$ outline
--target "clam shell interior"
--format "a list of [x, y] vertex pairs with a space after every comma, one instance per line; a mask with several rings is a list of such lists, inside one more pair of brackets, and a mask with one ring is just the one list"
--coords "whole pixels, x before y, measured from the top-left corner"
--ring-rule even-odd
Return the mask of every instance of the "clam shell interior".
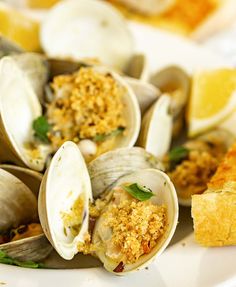
[[[92, 198], [91, 185], [86, 165], [77, 145], [72, 142], [67, 142], [62, 145], [53, 158], [49, 167], [45, 175], [44, 175], [40, 190], [39, 199], [39, 210], [40, 222], [47, 237], [58, 253], [65, 259], [72, 259], [77, 252], [77, 244], [84, 240], [84, 235], [88, 229], [88, 218], [89, 220], [88, 208], [89, 202]], [[62, 213], [69, 212], [74, 203], [82, 193], [84, 196], [84, 212], [82, 225], [78, 235], [75, 236], [70, 230], [65, 230]]]
[[[131, 183], [137, 183], [141, 185], [146, 186], [152, 190], [155, 195], [150, 200], [155, 204], [161, 205], [164, 204], [167, 208], [167, 228], [164, 234], [160, 239], [157, 244], [149, 254], [144, 255], [139, 258], [137, 262], [133, 264], [129, 264], [125, 265], [124, 271], [120, 273], [114, 273], [118, 275], [122, 275], [128, 272], [134, 271], [138, 269], [143, 268], [154, 259], [162, 253], [169, 243], [175, 231], [177, 223], [178, 217], [178, 203], [175, 189], [172, 183], [167, 175], [160, 171], [155, 169], [144, 169], [122, 177], [113, 185], [113, 187], [121, 185], [128, 182]], [[103, 263], [105, 268], [110, 272], [114, 270], [118, 264], [106, 256], [105, 252], [102, 249], [96, 252], [96, 254]], [[95, 243], [101, 240], [101, 237], [99, 233], [100, 228], [103, 223], [99, 218], [96, 223], [93, 235], [93, 242]]]

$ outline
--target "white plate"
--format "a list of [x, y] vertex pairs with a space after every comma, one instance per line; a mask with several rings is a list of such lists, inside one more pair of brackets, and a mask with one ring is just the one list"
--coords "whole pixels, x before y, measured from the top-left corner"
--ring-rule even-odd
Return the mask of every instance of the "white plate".
[[[236, 273], [235, 269], [236, 247], [231, 247], [215, 248], [209, 249], [198, 246], [194, 241], [192, 231], [192, 222], [189, 208], [181, 208], [180, 215], [179, 224], [175, 235], [170, 246], [166, 250], [149, 268], [130, 275], [126, 277], [116, 277], [108, 273], [102, 267], [86, 269], [60, 270], [27, 269], [0, 264], [0, 285], [4, 285], [8, 287], [32, 287], [45, 286], [70, 287], [74, 286], [99, 287], [111, 287], [115, 286], [126, 287], [139, 287], [143, 286], [154, 287], [205, 287], [216, 286], [221, 287], [225, 286], [236, 287]], [[147, 55], [150, 65], [151, 73], [169, 64], [178, 64], [190, 72], [196, 69], [216, 67], [230, 65], [227, 61], [201, 47], [189, 42], [185, 39], [166, 33], [159, 30], [138, 24], [131, 23], [130, 26], [135, 38], [137, 51], [143, 52]]]

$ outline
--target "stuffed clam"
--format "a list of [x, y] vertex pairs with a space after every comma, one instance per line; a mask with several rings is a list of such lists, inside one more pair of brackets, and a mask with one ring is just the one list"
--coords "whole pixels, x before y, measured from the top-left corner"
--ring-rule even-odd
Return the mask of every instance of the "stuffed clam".
[[[0, 204], [1, 208], [0, 229], [0, 251], [2, 251], [12, 258], [21, 261], [40, 261], [47, 257], [53, 249], [44, 234], [38, 219], [37, 199], [35, 194], [30, 190], [28, 186], [33, 186], [33, 182], [38, 188], [42, 177], [38, 174], [30, 175], [30, 171], [20, 168], [8, 166], [1, 166], [0, 171], [0, 177], [1, 181], [0, 190]], [[13, 175], [16, 170], [18, 178]], [[24, 178], [25, 183], [19, 179], [20, 178]], [[29, 177], [33, 177], [29, 181]]]
[[168, 174], [176, 187], [179, 203], [182, 205], [191, 206], [191, 195], [203, 193], [207, 188], [207, 184], [216, 171], [218, 166], [222, 160], [228, 149], [234, 141], [235, 137], [227, 131], [222, 129], [217, 129], [204, 134], [194, 139], [188, 140], [180, 146], [175, 147], [171, 149], [166, 158], [166, 167]]
[[41, 223], [47, 237], [59, 254], [65, 259], [69, 260], [73, 258], [76, 253], [92, 254], [100, 259], [108, 271], [120, 275], [142, 268], [162, 252], [170, 241], [176, 228], [178, 213], [178, 204], [174, 187], [168, 176], [158, 169], [140, 169], [120, 177], [102, 193], [98, 195], [97, 199], [93, 200], [91, 184], [88, 171], [84, 160], [77, 146], [72, 142], [66, 142], [56, 153], [43, 179], [40, 191], [39, 202], [39, 213]]
[[[2, 137], [0, 153], [0, 160], [13, 162], [39, 171], [43, 170], [50, 158], [65, 141], [72, 140], [78, 145], [86, 159], [88, 161], [107, 151], [120, 147], [132, 147], [137, 139], [140, 127], [140, 111], [136, 97], [132, 90], [118, 74], [100, 66], [90, 66], [82, 62], [71, 65], [71, 61], [55, 60], [46, 60], [39, 56], [38, 65], [39, 71], [34, 71], [35, 65], [31, 62], [36, 60], [36, 55], [21, 54], [14, 57], [5, 57], [0, 60], [0, 132]], [[41, 84], [36, 86], [32, 78], [40, 79]], [[42, 86], [45, 93], [42, 98]], [[29, 73], [25, 72], [27, 65]]]

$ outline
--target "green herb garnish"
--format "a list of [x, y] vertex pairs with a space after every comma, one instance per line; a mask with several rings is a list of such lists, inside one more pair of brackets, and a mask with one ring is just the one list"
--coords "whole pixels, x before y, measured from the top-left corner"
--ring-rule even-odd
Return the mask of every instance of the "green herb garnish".
[[109, 134], [100, 134], [96, 135], [93, 139], [93, 141], [97, 142], [101, 142], [106, 140], [107, 139], [111, 137], [113, 137], [117, 136], [122, 133], [125, 129], [124, 127], [118, 127], [117, 129], [113, 131]]
[[122, 186], [125, 191], [126, 191], [132, 196], [137, 199], [141, 201], [145, 201], [149, 199], [154, 195], [151, 189], [148, 188], [144, 186], [137, 184], [139, 183], [135, 183], [128, 186]]
[[170, 168], [173, 169], [175, 168], [175, 166], [182, 162], [182, 161], [188, 157], [189, 153], [189, 149], [183, 146], [179, 146], [172, 149], [169, 153]]
[[51, 127], [47, 121], [47, 119], [43, 116], [41, 116], [39, 117], [33, 121], [33, 125], [34, 133], [35, 137], [42, 141], [47, 143], [49, 142], [47, 134], [50, 130]]
[[24, 262], [14, 259], [7, 255], [4, 251], [0, 250], [0, 263], [6, 264], [13, 265], [21, 267], [30, 268], [42, 268], [45, 266], [41, 263], [37, 263], [32, 261], [24, 261]]

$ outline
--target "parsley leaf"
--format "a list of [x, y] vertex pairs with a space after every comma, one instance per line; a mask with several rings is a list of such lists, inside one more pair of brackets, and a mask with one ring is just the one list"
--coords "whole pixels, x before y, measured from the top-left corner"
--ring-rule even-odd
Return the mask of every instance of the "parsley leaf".
[[14, 259], [7, 255], [4, 251], [0, 250], [0, 263], [6, 264], [13, 265], [21, 267], [30, 268], [42, 268], [45, 266], [41, 263], [37, 263], [32, 261], [24, 261], [24, 262]]
[[173, 148], [169, 153], [169, 157], [170, 165], [171, 170], [175, 168], [176, 166], [177, 165], [182, 162], [182, 161], [188, 157], [189, 153], [189, 149], [183, 146]]
[[43, 116], [41, 116], [39, 117], [33, 121], [33, 125], [34, 133], [35, 137], [36, 137], [40, 140], [47, 143], [49, 142], [47, 135], [47, 134], [50, 130], [51, 127], [47, 121], [47, 119]]
[[113, 131], [109, 134], [100, 134], [96, 135], [93, 139], [93, 141], [97, 142], [101, 142], [106, 140], [107, 139], [111, 137], [113, 137], [117, 136], [122, 133], [125, 129], [124, 127], [118, 127], [117, 129]]
[[151, 189], [148, 188], [144, 186], [137, 184], [139, 183], [135, 183], [128, 186], [122, 186], [125, 191], [126, 191], [132, 196], [137, 199], [141, 201], [145, 201], [149, 199], [154, 195]]

